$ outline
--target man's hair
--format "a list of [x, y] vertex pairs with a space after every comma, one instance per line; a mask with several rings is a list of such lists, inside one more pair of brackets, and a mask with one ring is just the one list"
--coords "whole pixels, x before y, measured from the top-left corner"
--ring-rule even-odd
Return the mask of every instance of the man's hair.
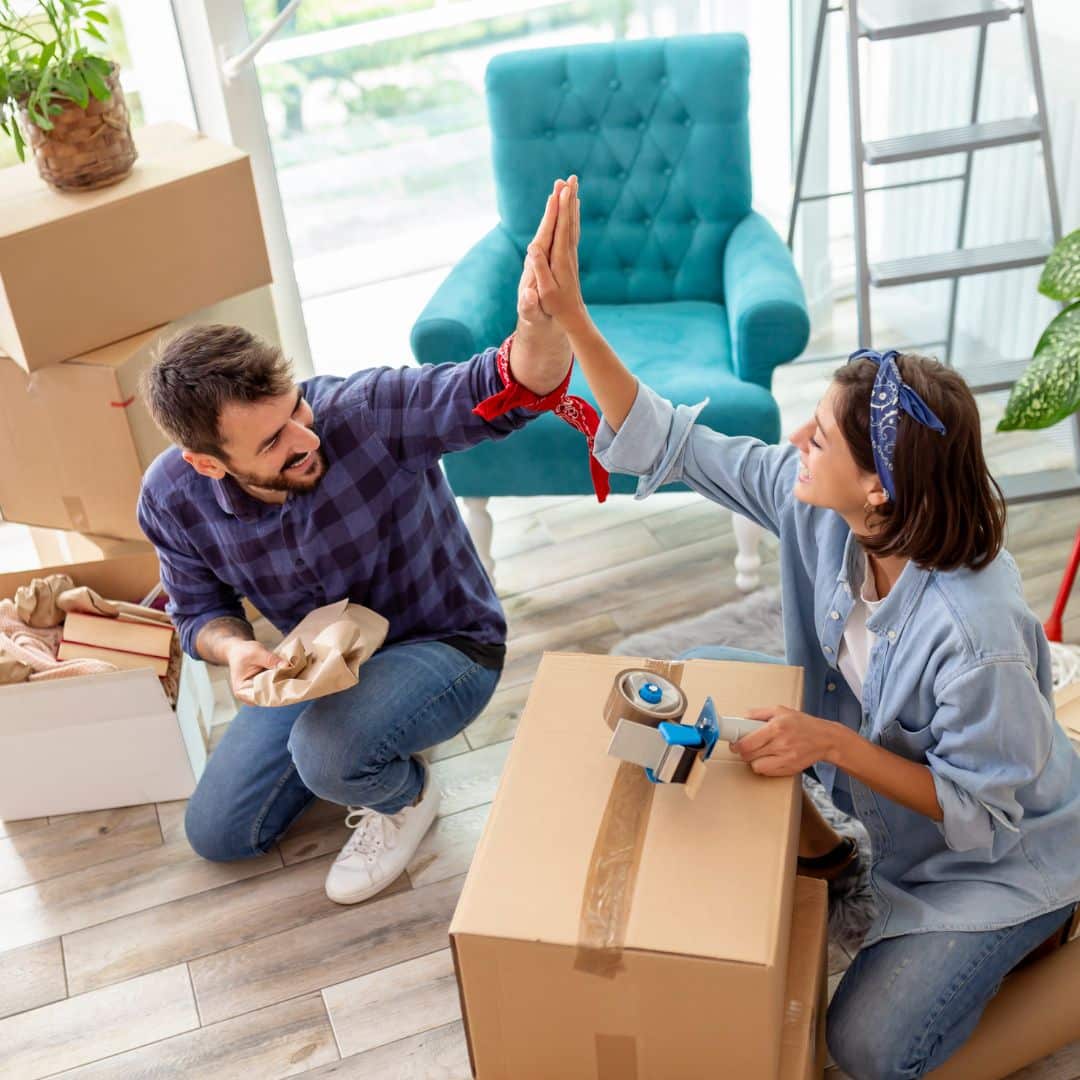
[[[919, 395], [943, 423], [947, 434], [939, 435], [900, 410], [893, 471], [896, 499], [869, 513], [867, 523], [878, 530], [862, 544], [871, 554], [905, 556], [926, 569], [952, 570], [963, 566], [977, 571], [992, 562], [1004, 543], [1006, 512], [1001, 490], [989, 472], [983, 452], [978, 408], [970, 388], [959, 374], [934, 360], [915, 354], [903, 354], [896, 359], [903, 381]], [[840, 368], [834, 378], [839, 387], [835, 410], [837, 422], [861, 471], [876, 473], [870, 434], [870, 398], [879, 366], [865, 358]]]
[[292, 368], [279, 347], [262, 340], [240, 326], [202, 325], [181, 332], [167, 343], [142, 379], [142, 393], [157, 424], [173, 442], [192, 452], [208, 454], [227, 460], [219, 429], [221, 410], [229, 403], [246, 404], [286, 393], [294, 387]]

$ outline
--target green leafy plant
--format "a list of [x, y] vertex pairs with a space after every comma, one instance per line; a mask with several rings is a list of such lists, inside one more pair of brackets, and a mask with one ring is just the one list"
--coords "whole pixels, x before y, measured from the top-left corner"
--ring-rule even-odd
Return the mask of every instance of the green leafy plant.
[[997, 427], [998, 431], [1042, 429], [1051, 426], [1073, 414], [1080, 406], [1080, 230], [1076, 230], [1058, 242], [1047, 260], [1039, 284], [1039, 291], [1048, 298], [1068, 305], [1049, 323], [1037, 344], [1032, 362], [1012, 389], [1004, 415]]
[[112, 69], [112, 61], [95, 53], [87, 38], [106, 45], [102, 28], [108, 25], [108, 16], [101, 10], [106, 0], [34, 0], [30, 6], [25, 0], [0, 0], [0, 128], [13, 141], [20, 159], [25, 159], [25, 138], [16, 119], [20, 108], [25, 108], [30, 122], [45, 131], [53, 129], [53, 118], [62, 112], [67, 101], [86, 109], [91, 97], [104, 101], [111, 95], [106, 81]]

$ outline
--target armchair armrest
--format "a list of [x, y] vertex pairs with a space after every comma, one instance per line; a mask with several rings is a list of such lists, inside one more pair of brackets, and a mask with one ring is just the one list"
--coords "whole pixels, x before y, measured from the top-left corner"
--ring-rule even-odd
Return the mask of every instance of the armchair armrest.
[[490, 346], [498, 346], [515, 327], [517, 314], [517, 288], [523, 265], [523, 256], [501, 224], [489, 232], [455, 265], [429, 301], [412, 328], [410, 339], [412, 350], [418, 362], [430, 364], [465, 360]]
[[752, 212], [738, 223], [727, 242], [723, 259], [723, 289], [728, 313], [734, 371], [740, 379], [770, 388], [773, 368], [799, 355], [809, 339], [809, 321], [804, 292], [789, 251], [767, 221], [759, 214]]

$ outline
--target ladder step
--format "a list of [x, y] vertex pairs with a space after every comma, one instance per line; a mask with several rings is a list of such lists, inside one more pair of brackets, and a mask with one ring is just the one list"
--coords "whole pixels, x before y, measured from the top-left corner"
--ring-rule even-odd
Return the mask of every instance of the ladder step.
[[1018, 10], [1015, 6], [1002, 0], [860, 0], [858, 12], [861, 36], [871, 40], [882, 40], [933, 33], [968, 27], [977, 27], [1008, 19]]
[[874, 286], [887, 287], [1014, 269], [1043, 264], [1051, 251], [1050, 245], [1043, 240], [1027, 240], [979, 248], [962, 249], [870, 264], [870, 281]]
[[864, 160], [870, 165], [887, 164], [1003, 146], [1038, 139], [1041, 134], [1041, 125], [1038, 116], [982, 123], [868, 142], [864, 146]]
[[957, 370], [965, 379], [973, 393], [984, 393], [1010, 389], [1032, 362], [1030, 357], [1019, 359], [1009, 359], [958, 366]]

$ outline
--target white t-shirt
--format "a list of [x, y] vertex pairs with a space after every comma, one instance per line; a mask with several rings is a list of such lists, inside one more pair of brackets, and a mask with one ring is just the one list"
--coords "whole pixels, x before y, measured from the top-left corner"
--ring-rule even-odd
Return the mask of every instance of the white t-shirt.
[[865, 624], [884, 601], [878, 597], [873, 574], [867, 554], [863, 551], [863, 570], [859, 593], [846, 623], [838, 654], [838, 667], [857, 698], [861, 701], [863, 684], [868, 665], [869, 655], [876, 641], [876, 636]]

